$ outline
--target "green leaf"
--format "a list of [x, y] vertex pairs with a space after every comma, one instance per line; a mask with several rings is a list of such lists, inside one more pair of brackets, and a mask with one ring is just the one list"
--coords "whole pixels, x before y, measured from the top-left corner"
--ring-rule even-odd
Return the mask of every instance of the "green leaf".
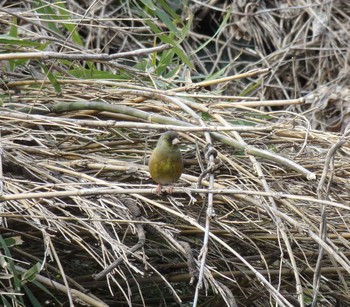
[[27, 299], [31, 302], [31, 305], [29, 306], [38, 307], [42, 307], [42, 305], [39, 301], [33, 294], [31, 290], [25, 285], [23, 285], [23, 288], [26, 294]]
[[[7, 307], [12, 307], [13, 305], [6, 299], [5, 295], [2, 295], [0, 296], [2, 301], [2, 306]], [[9, 296], [11, 297], [10, 294]]]
[[167, 28], [177, 36], [180, 37], [181, 34], [177, 28], [172, 22], [167, 14], [161, 9], [157, 7], [155, 12], [157, 16], [167, 27]]
[[54, 88], [56, 92], [56, 93], [61, 94], [62, 90], [60, 85], [56, 78], [49, 68], [45, 65], [40, 63], [40, 65], [43, 69], [47, 76]]
[[255, 83], [250, 83], [248, 87], [242, 92], [241, 91], [240, 96], [246, 96], [251, 92], [257, 88], [261, 86], [262, 81], [262, 80]]
[[[142, 60], [133, 66], [133, 68], [138, 69], [142, 71], [146, 71], [148, 66], [148, 62], [149, 63], [145, 58], [144, 60]], [[153, 62], [153, 58], [152, 56], [152, 60]], [[154, 65], [152, 66], [155, 66], [155, 62]]]
[[17, 236], [13, 237], [5, 238], [4, 241], [8, 248], [9, 247], [10, 247], [23, 244], [23, 241], [21, 237], [20, 236]]
[[117, 74], [105, 71], [97, 70], [98, 69], [80, 68], [72, 70], [69, 70], [68, 73], [75, 77], [85, 79], [91, 79], [120, 80], [130, 79], [126, 73], [121, 73]]
[[239, 119], [241, 120], [235, 120], [229, 121], [230, 123], [234, 125], [245, 126], [256, 126], [257, 124], [250, 121], [247, 121], [243, 119]]
[[68, 31], [71, 35], [72, 40], [76, 43], [81, 46], [83, 46], [83, 41], [77, 30], [77, 26], [76, 24], [72, 24], [72, 18], [71, 18], [69, 10], [66, 9], [63, 1], [55, 1], [56, 6], [58, 7], [59, 15], [60, 18], [69, 21], [69, 23], [62, 22], [63, 25]]
[[160, 58], [159, 63], [156, 70], [156, 74], [159, 75], [163, 75], [164, 71], [165, 73], [167, 69], [170, 65], [171, 64], [174, 57], [175, 53], [174, 49], [173, 49], [163, 52]]
[[35, 3], [37, 4], [36, 7], [36, 11], [40, 17], [39, 21], [44, 24], [48, 27], [53, 31], [57, 33], [59, 33], [63, 35], [58, 28], [55, 22], [47, 21], [50, 20], [58, 19], [56, 12], [53, 10], [47, 2], [39, 1], [41, 0], [36, 0]]
[[12, 19], [12, 23], [9, 31], [9, 35], [12, 37], [18, 37], [18, 30], [17, 21], [17, 17], [13, 17]]
[[173, 49], [175, 53], [189, 68], [193, 68], [194, 67], [192, 62], [189, 59], [185, 53], [177, 46], [177, 42], [173, 39], [173, 34], [172, 36], [171, 32], [169, 36], [164, 34], [161, 33], [163, 33], [154, 23], [149, 21], [145, 21], [154, 33], [158, 34], [159, 39], [165, 43], [168, 43], [174, 46]]
[[31, 282], [35, 280], [37, 275], [38, 275], [41, 269], [41, 263], [38, 262], [25, 272], [23, 273], [21, 278], [22, 282], [26, 283], [27, 282]]
[[0, 43], [7, 45], [12, 45], [29, 47], [33, 47], [37, 48], [42, 45], [41, 44], [37, 42], [34, 42], [25, 40], [7, 35], [0, 35]]
[[230, 65], [229, 63], [228, 65], [227, 65], [221, 69], [208, 76], [209, 77], [205, 78], [205, 81], [214, 80], [220, 78], [224, 74], [226, 70]]
[[181, 22], [181, 19], [166, 2], [162, 0], [157, 0], [157, 4], [160, 4], [165, 11], [175, 20], [178, 22]]
[[209, 113], [205, 112], [200, 112], [200, 114], [201, 118], [205, 121], [207, 121], [211, 120], [211, 115]]
[[35, 280], [31, 283], [33, 284], [37, 287], [43, 292], [44, 292], [50, 296], [56, 301], [58, 305], [61, 305], [59, 301], [56, 298], [50, 291], [48, 288], [47, 288], [41, 283]]
[[154, 11], [158, 8], [154, 5], [154, 4], [152, 0], [141, 0], [142, 3], [151, 10]]
[[[188, 57], [183, 51], [180, 46], [181, 41], [186, 37], [190, 28], [190, 23], [187, 24], [184, 31], [179, 31], [172, 21], [167, 13], [169, 13], [175, 21], [181, 21], [174, 11], [163, 1], [157, 3], [163, 4], [164, 9], [153, 6], [150, 2], [146, 0], [142, 0], [147, 7], [152, 9], [151, 15], [155, 15], [165, 24], [168, 29], [170, 33], [165, 34], [163, 29], [160, 29], [156, 23], [149, 19], [149, 15], [147, 15], [145, 11], [141, 13], [141, 16], [146, 19], [145, 22], [150, 28], [152, 32], [156, 34], [159, 39], [164, 43], [171, 44], [173, 47], [174, 54], [176, 54], [184, 64], [185, 63], [189, 68], [195, 67]], [[156, 54], [156, 52], [153, 56], [153, 66], [156, 66], [154, 61]], [[170, 64], [173, 60], [169, 61], [167, 57], [167, 63]], [[161, 63], [162, 66], [166, 65], [166, 63]], [[160, 71], [164, 71], [163, 67]]]
[[177, 66], [173, 67], [173, 69], [169, 70], [169, 72], [164, 76], [166, 79], [170, 79], [174, 77], [180, 70], [183, 65], [175, 65]]
[[[20, 292], [21, 286], [21, 281], [18, 274], [17, 270], [16, 270], [14, 262], [10, 251], [5, 241], [1, 235], [0, 236], [0, 247], [2, 247], [4, 251], [4, 253], [7, 257], [7, 268], [13, 275], [12, 282], [12, 286], [15, 292]], [[20, 301], [23, 305], [24, 306], [23, 298], [21, 297], [16, 297], [16, 299]]]
[[226, 25], [228, 20], [232, 13], [232, 10], [229, 10], [229, 8], [220, 26], [213, 36], [209, 39], [193, 52], [193, 54], [195, 54], [204, 48], [213, 40], [214, 40], [217, 35], [222, 32], [223, 29]]
[[186, 38], [188, 35], [192, 25], [193, 19], [193, 14], [191, 13], [189, 13], [188, 20], [187, 22], [181, 30], [181, 36], [182, 40]]

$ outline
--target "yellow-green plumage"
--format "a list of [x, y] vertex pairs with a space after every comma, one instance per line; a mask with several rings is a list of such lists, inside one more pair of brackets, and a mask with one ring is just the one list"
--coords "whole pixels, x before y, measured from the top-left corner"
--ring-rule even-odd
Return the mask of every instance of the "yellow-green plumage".
[[[167, 132], [163, 133], [158, 141], [156, 148], [153, 151], [149, 160], [149, 168], [152, 179], [158, 183], [157, 193], [159, 194], [161, 190], [162, 185], [166, 185], [175, 183], [180, 177], [182, 173], [183, 169], [183, 165], [181, 152], [177, 144], [179, 141], [176, 132], [172, 131]], [[171, 191], [172, 189], [168, 190]]]

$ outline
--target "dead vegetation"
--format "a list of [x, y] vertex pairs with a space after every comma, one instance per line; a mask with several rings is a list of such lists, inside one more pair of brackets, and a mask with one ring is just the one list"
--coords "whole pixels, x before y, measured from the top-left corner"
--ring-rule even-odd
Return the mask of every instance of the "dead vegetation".
[[[191, 16], [195, 18], [177, 52], [155, 33], [155, 25], [166, 32], [170, 25], [155, 19], [134, 13], [140, 4], [131, 2], [120, 6], [98, 2], [93, 7], [83, 1], [67, 1], [65, 8], [75, 29], [64, 24], [64, 16], [47, 21], [51, 12], [59, 12], [57, 5], [41, 2], [13, 5], [7, 0], [0, 9], [3, 33], [9, 33], [14, 24], [18, 23], [18, 33], [10, 42], [3, 39], [0, 60], [2, 71], [2, 106], [0, 110], [2, 160], [1, 253], [5, 256], [4, 274], [19, 276], [19, 280], [2, 281], [2, 290], [13, 305], [31, 302], [29, 292], [43, 304], [67, 304], [99, 306], [190, 306], [199, 304], [211, 306], [312, 306], [346, 306], [349, 298], [350, 255], [349, 251], [350, 165], [347, 124], [349, 80], [349, 6], [346, 1], [309, 5], [301, 1], [293, 7], [283, 2], [278, 8], [273, 1], [262, 1], [259, 5], [240, 1], [241, 5], [231, 6], [215, 0], [210, 7], [189, 2], [195, 16], [179, 4], [182, 30]], [[155, 196], [155, 185], [149, 177], [147, 160], [161, 130], [177, 130], [181, 138], [185, 170], [172, 195]], [[203, 34], [203, 20], [208, 20], [216, 35]], [[9, 295], [16, 286], [20, 286], [26, 298]], [[190, 55], [196, 69], [191, 69], [180, 56]], [[48, 51], [27, 42], [50, 43]], [[100, 50], [107, 55], [102, 59], [96, 50]], [[160, 46], [152, 46], [156, 35]], [[209, 39], [213, 39], [208, 46], [200, 46]], [[80, 34], [85, 44], [78, 44]]]

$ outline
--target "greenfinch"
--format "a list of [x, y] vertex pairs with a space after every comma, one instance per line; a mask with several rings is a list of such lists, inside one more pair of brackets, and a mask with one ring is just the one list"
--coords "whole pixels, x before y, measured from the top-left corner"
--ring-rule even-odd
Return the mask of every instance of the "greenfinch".
[[149, 169], [152, 179], [158, 183], [157, 192], [158, 196], [161, 193], [162, 185], [171, 185], [168, 191], [172, 194], [173, 188], [173, 184], [179, 179], [181, 175], [183, 170], [183, 166], [182, 155], [180, 150], [178, 146], [179, 141], [177, 133], [173, 131], [169, 131], [162, 134], [159, 139], [156, 146], [151, 155], [149, 161]]

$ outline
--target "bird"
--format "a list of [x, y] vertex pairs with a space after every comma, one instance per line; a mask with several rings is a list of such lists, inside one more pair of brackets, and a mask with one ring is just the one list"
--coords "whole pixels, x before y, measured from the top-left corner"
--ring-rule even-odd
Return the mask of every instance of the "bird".
[[183, 171], [183, 164], [182, 155], [178, 145], [179, 141], [180, 143], [177, 133], [174, 131], [167, 131], [161, 135], [154, 150], [153, 150], [148, 163], [150, 174], [153, 180], [158, 183], [157, 189], [156, 191], [158, 195], [161, 193], [162, 187], [164, 185], [171, 185], [168, 191], [169, 193], [173, 193], [173, 185], [180, 177]]

